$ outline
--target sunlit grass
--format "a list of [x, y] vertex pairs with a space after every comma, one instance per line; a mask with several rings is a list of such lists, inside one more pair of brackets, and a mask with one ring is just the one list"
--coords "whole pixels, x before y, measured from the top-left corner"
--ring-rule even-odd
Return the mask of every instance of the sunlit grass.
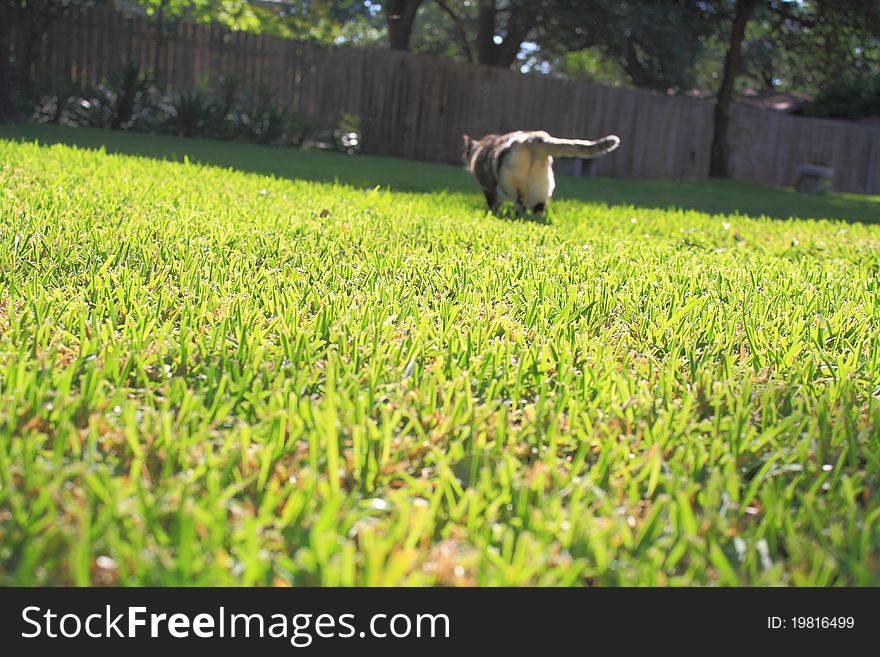
[[0, 141], [0, 584], [280, 584], [309, 585], [491, 584], [495, 585], [880, 584], [880, 227], [828, 221], [786, 221], [554, 199], [549, 224], [486, 217], [478, 193], [406, 193], [273, 178], [202, 166]]

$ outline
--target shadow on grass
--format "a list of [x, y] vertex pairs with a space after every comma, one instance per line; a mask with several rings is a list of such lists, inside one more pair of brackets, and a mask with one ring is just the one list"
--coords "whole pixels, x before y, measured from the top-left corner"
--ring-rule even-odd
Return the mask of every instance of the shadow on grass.
[[[92, 149], [104, 148], [108, 152], [179, 161], [187, 157], [192, 161], [283, 178], [344, 183], [359, 187], [388, 187], [401, 191], [429, 192], [443, 190], [471, 194], [482, 199], [471, 176], [461, 167], [370, 156], [347, 156], [342, 154], [267, 147], [255, 145], [51, 125], [0, 126], [0, 138], [49, 144], [65, 144]], [[738, 214], [786, 219], [791, 218], [837, 219], [853, 222], [880, 223], [880, 197], [838, 193], [811, 195], [802, 194], [786, 189], [728, 180], [650, 180], [611, 178], [578, 178], [559, 176], [555, 199], [574, 198], [580, 201], [658, 209], [681, 208], [716, 214]], [[474, 204], [483, 209], [482, 202]]]

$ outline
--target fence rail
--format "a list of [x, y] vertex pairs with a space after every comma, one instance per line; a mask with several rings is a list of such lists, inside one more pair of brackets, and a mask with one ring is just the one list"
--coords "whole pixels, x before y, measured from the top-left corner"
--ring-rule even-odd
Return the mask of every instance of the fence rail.
[[[230, 74], [236, 75], [248, 91], [270, 90], [278, 101], [305, 117], [323, 118], [342, 111], [362, 117], [365, 151], [382, 155], [440, 162], [458, 162], [462, 132], [474, 135], [517, 129], [543, 129], [562, 137], [593, 137], [615, 132], [623, 142], [615, 155], [598, 160], [597, 175], [628, 177], [702, 178], [708, 176], [713, 106], [707, 101], [668, 96], [648, 91], [605, 87], [584, 81], [568, 81], [376, 48], [325, 48], [285, 39], [181, 22], [172, 31], [158, 56], [158, 76], [168, 90], [180, 90]], [[834, 168], [833, 190], [880, 195], [880, 128], [829, 120], [809, 119], [735, 104], [730, 129], [732, 177], [774, 185], [793, 186], [797, 164], [816, 161]], [[38, 78], [70, 81], [84, 87], [97, 83], [132, 59], [147, 71], [157, 61], [155, 29], [148, 18], [123, 14], [105, 5], [62, 18], [49, 30], [34, 64]], [[21, 52], [25, 44], [13, 25], [13, 52]]]

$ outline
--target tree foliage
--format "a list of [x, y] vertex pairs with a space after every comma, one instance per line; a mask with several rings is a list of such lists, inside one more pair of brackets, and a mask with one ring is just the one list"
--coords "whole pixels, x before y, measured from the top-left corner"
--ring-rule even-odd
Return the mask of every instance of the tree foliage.
[[360, 0], [296, 0], [292, 1], [249, 1], [255, 16], [259, 23], [258, 31], [279, 36], [329, 44], [350, 43], [361, 45], [366, 42], [378, 42], [380, 38], [380, 26], [376, 18], [379, 8], [372, 8], [371, 3]]
[[635, 86], [661, 90], [685, 88], [693, 84], [695, 64], [701, 54], [705, 39], [718, 28], [720, 14], [707, 3], [690, 0], [651, 0], [620, 2], [601, 0], [585, 3], [574, 0], [557, 0], [544, 15], [536, 39], [540, 57], [545, 58], [551, 70], [577, 77], [590, 76], [597, 71], [616, 71], [619, 80]]
[[772, 1], [759, 4], [747, 31], [744, 47], [743, 80], [750, 86], [760, 89], [785, 89], [814, 94], [842, 79], [863, 79], [880, 74], [880, 0], [850, 0], [843, 2], [832, 0], [806, 0], [802, 2]]
[[232, 29], [257, 30], [261, 24], [257, 16], [259, 4], [245, 0], [137, 0], [138, 4], [143, 7], [147, 15], [156, 21], [171, 24], [183, 18], [202, 23], [216, 22]]

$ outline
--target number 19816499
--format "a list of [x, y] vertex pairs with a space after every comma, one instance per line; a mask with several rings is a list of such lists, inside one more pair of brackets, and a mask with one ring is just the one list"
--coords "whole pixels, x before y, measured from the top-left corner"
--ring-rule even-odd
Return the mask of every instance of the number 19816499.
[[854, 618], [850, 616], [837, 616], [833, 617], [821, 616], [794, 616], [785, 618], [776, 616], [771, 616], [767, 618], [767, 627], [770, 629], [852, 629], [855, 624]]

